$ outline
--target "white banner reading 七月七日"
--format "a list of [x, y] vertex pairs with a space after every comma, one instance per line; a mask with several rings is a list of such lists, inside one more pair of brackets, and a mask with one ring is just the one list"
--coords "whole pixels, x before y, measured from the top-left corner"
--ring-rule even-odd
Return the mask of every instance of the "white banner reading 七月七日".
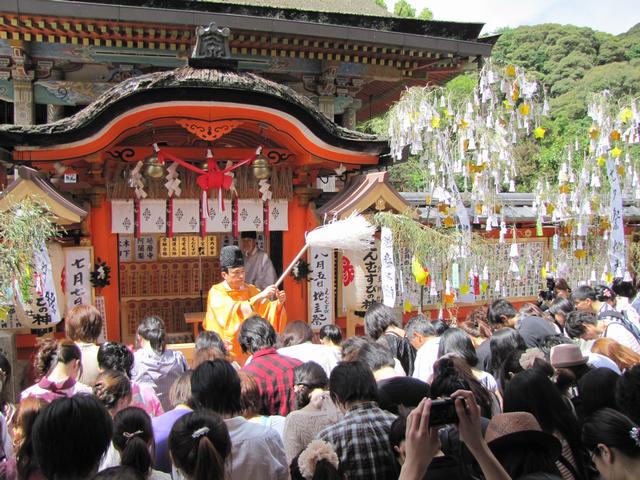
[[66, 306], [67, 310], [77, 305], [85, 304], [90, 306], [93, 302], [93, 294], [90, 273], [92, 269], [92, 252], [91, 247], [73, 247], [64, 249], [65, 255], [65, 280]]

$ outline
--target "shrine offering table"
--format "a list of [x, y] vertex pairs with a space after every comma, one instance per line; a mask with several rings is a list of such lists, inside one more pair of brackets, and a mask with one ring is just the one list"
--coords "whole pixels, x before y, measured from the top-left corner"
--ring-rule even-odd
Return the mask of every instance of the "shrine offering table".
[[199, 334], [199, 326], [202, 325], [205, 317], [205, 312], [185, 312], [184, 315], [185, 322], [187, 325], [192, 324], [193, 326], [194, 342], [196, 341]]

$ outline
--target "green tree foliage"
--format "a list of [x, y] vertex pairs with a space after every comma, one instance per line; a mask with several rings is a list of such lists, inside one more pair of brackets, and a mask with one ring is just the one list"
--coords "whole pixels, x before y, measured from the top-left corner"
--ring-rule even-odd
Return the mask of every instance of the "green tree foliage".
[[388, 10], [388, 7], [385, 1], [386, 0], [374, 0], [375, 4], [385, 9], [386, 10]]
[[415, 8], [410, 5], [407, 0], [399, 0], [395, 3], [393, 12], [394, 16], [410, 18], [416, 17], [416, 12]]
[[432, 20], [433, 18], [433, 13], [430, 9], [425, 7], [419, 14], [417, 18], [424, 20]]
[[519, 169], [518, 190], [532, 190], [540, 176], [546, 176], [555, 181], [559, 162], [565, 152], [566, 145], [584, 137], [592, 122], [587, 116], [587, 99], [589, 94], [607, 89], [616, 97], [622, 99], [640, 97], [640, 23], [624, 34], [616, 36], [586, 28], [567, 25], [545, 24], [504, 30], [493, 51], [493, 58], [504, 64], [516, 64], [524, 67], [542, 81], [550, 98], [551, 118], [545, 126], [548, 130], [544, 139], [537, 142], [529, 141], [518, 147], [516, 155]]

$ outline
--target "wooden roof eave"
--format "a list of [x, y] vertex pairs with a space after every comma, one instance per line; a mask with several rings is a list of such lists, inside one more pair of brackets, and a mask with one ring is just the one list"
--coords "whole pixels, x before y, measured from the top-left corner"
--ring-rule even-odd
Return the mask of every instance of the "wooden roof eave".
[[315, 211], [322, 224], [326, 220], [345, 218], [355, 212], [363, 212], [371, 208], [376, 208], [378, 203], [384, 201], [387, 210], [392, 210], [398, 213], [405, 213], [412, 208], [391, 185], [388, 181], [388, 172], [372, 172], [354, 177], [350, 183], [327, 203]]
[[7, 210], [24, 198], [30, 197], [42, 203], [52, 212], [55, 217], [55, 221], [58, 225], [69, 226], [80, 223], [89, 213], [62, 195], [52, 186], [45, 180], [39, 176], [36, 170], [26, 167], [19, 167], [17, 176], [0, 195], [0, 211]]

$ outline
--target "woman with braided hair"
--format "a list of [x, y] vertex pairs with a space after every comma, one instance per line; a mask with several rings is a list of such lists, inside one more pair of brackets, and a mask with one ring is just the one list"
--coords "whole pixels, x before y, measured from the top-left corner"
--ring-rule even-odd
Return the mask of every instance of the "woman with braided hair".
[[120, 456], [120, 465], [132, 467], [147, 480], [171, 480], [171, 475], [154, 469], [155, 446], [151, 421], [149, 415], [142, 409], [135, 407], [127, 407], [116, 414], [114, 418], [114, 427], [113, 444]]
[[172, 429], [169, 439], [169, 447], [176, 471], [173, 476], [174, 479], [194, 480], [225, 480], [225, 464], [231, 452], [231, 441], [226, 424], [220, 415], [209, 411], [197, 411], [183, 416], [177, 421]]
[[54, 339], [46, 339], [40, 346], [35, 358], [34, 365], [39, 381], [21, 393], [20, 400], [30, 397], [42, 398], [45, 402], [50, 402], [57, 398], [70, 397], [78, 393], [91, 393], [91, 388], [77, 381], [81, 370], [81, 352], [74, 342], [67, 340], [58, 341]]

